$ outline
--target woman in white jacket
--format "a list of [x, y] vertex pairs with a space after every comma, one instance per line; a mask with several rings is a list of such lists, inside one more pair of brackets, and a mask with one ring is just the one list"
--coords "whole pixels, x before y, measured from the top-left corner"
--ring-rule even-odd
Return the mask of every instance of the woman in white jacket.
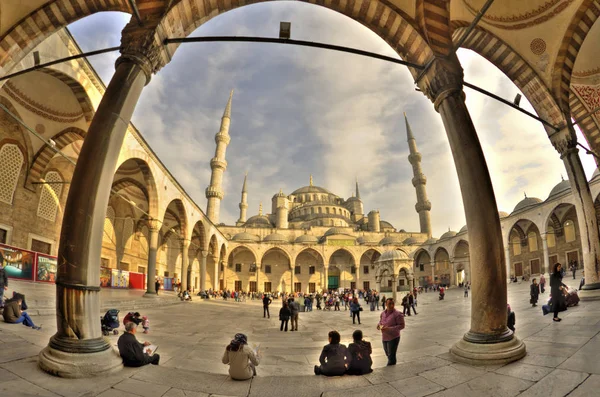
[[238, 333], [226, 348], [222, 360], [223, 364], [229, 364], [229, 374], [232, 379], [237, 380], [246, 380], [256, 376], [256, 366], [259, 365], [259, 359], [256, 352], [247, 344], [247, 338], [245, 334]]

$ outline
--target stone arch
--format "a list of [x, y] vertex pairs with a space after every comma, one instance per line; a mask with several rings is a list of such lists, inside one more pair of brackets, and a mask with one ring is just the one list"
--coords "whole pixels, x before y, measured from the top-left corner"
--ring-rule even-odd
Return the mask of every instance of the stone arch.
[[573, 16], [567, 28], [557, 55], [552, 72], [552, 90], [558, 102], [559, 107], [566, 112], [570, 112], [570, 104], [569, 99], [572, 73], [578, 53], [588, 33], [600, 15], [600, 3], [595, 0], [583, 0], [578, 9]]
[[[28, 167], [33, 156], [33, 147], [30, 136], [31, 134], [24, 129], [16, 120], [3, 110], [0, 110], [0, 123], [5, 120], [14, 127], [12, 129], [4, 128], [0, 137], [0, 144], [4, 144], [7, 141], [13, 141], [18, 144], [22, 151]], [[16, 117], [20, 120], [22, 120], [20, 113], [16, 110], [11, 101], [0, 94], [0, 103], [4, 106]]]
[[113, 181], [112, 189], [117, 192], [121, 190], [126, 189], [130, 187], [135, 187], [141, 191], [144, 195], [147, 201], [149, 201], [149, 194], [148, 190], [145, 185], [136, 180], [132, 178], [122, 178], [117, 181]]
[[184, 203], [179, 199], [173, 199], [167, 206], [163, 215], [163, 228], [166, 222], [165, 221], [168, 214], [177, 221], [177, 225], [179, 229], [179, 237], [184, 239], [188, 238], [187, 233], [187, 214]]
[[332, 263], [332, 258], [338, 253], [343, 252], [350, 256], [352, 260], [352, 265], [356, 265], [356, 258], [355, 258], [353, 253], [348, 250], [344, 248], [340, 248], [338, 249], [337, 249], [329, 255], [327, 263], [329, 265], [333, 264]]
[[273, 247], [264, 252], [260, 258], [260, 262], [262, 266], [263, 260], [265, 256], [271, 252], [278, 251], [282, 252], [286, 257], [289, 263], [290, 268], [294, 262], [292, 261], [292, 257], [289, 252], [281, 247]]
[[[195, 251], [195, 257], [202, 251], [206, 249], [206, 235], [204, 223], [202, 220], [198, 220], [194, 225], [191, 234], [190, 238], [191, 242], [190, 245], [190, 249], [193, 247]], [[211, 243], [214, 236], [214, 234], [211, 239]]]
[[511, 227], [509, 230], [508, 239], [509, 237], [509, 245], [510, 243], [510, 237], [511, 235], [513, 230], [516, 232], [522, 245], [526, 244], [526, 234], [524, 230], [518, 224], [519, 220], [517, 220]]
[[[462, 46], [475, 52], [483, 57], [503, 72], [519, 89], [525, 96], [534, 108], [539, 117], [557, 126], [564, 125], [564, 116], [550, 91], [544, 82], [531, 66], [515, 51], [503, 41], [493, 34], [481, 27], [475, 27]], [[453, 21], [452, 24], [454, 28], [453, 37], [454, 42], [458, 42], [466, 33], [469, 22], [461, 21]], [[544, 125], [546, 130], [549, 134], [555, 131]]]
[[[550, 223], [554, 228], [555, 232], [560, 231], [562, 236], [562, 225], [565, 220], [564, 217], [571, 209], [575, 208], [575, 205], [570, 203], [561, 203], [552, 208], [547, 217], [544, 223], [544, 231]], [[569, 207], [569, 209], [565, 210], [563, 215], [563, 219], [560, 219], [556, 211], [562, 208], [566, 208]]]
[[416, 0], [416, 14], [415, 18], [422, 32], [424, 32], [428, 43], [435, 54], [441, 56], [448, 56], [451, 52], [453, 48], [450, 27], [450, 2], [431, 0]]
[[[153, 171], [146, 160], [138, 157], [129, 157], [120, 162], [115, 173], [116, 175], [123, 165], [130, 161], [134, 162], [138, 166], [144, 180], [144, 184], [140, 184], [138, 181], [134, 181], [136, 186], [139, 187], [146, 196], [148, 203], [148, 212], [151, 217], [158, 218], [158, 211], [159, 203], [157, 183]], [[179, 199], [178, 209], [185, 215], [185, 208]], [[113, 181], [113, 188], [124, 179], [132, 179], [128, 177]], [[187, 225], [187, 219], [185, 224]]]
[[[422, 262], [425, 265], [430, 265], [430, 264], [432, 260], [432, 256], [429, 252], [429, 251], [424, 248], [419, 248], [414, 254], [414, 260], [413, 262], [415, 267], [419, 266]], [[426, 263], [421, 261], [423, 255], [426, 255], [428, 259]]]
[[64, 181], [63, 177], [58, 170], [50, 170], [45, 174], [44, 181], [48, 183], [41, 186], [41, 192], [38, 204], [37, 216], [52, 222], [56, 222], [56, 216], [60, 206], [60, 203], [63, 190], [63, 183]]
[[[33, 157], [33, 158], [27, 179], [27, 184], [30, 185], [34, 182], [40, 181], [41, 177], [44, 173], [49, 163], [55, 154], [55, 150], [44, 144]], [[69, 145], [76, 141], [85, 139], [87, 132], [77, 127], [69, 127], [59, 132], [50, 138], [56, 143], [55, 148], [60, 151]]]
[[[453, 249], [453, 255], [452, 257], [456, 259], [458, 256], [458, 258], [462, 257], [469, 256], [469, 244], [467, 240], [461, 239], [455, 245]], [[466, 251], [464, 250], [465, 248], [466, 246]]]
[[297, 253], [297, 254], [294, 258], [294, 263], [297, 263], [297, 260], [300, 255], [304, 253], [308, 253], [310, 252], [314, 257], [319, 259], [321, 264], [324, 266], [325, 263], [323, 255], [315, 249], [310, 247], [306, 247]]
[[450, 256], [446, 248], [442, 247], [438, 247], [435, 252], [434, 257], [434, 262], [435, 266], [434, 272], [438, 279], [437, 283], [440, 284], [450, 285], [452, 281], [452, 274], [453, 272], [450, 260]]
[[82, 109], [85, 119], [88, 123], [91, 122], [95, 112], [94, 107], [85, 89], [79, 81], [65, 73], [62, 72], [55, 69], [47, 68], [36, 69], [38, 71], [47, 74], [61, 81], [70, 88]]
[[81, 0], [57, 0], [48, 2], [24, 17], [4, 34], [0, 38], [0, 69], [5, 75], [26, 56], [30, 51], [55, 32], [80, 19], [98, 12], [109, 11], [118, 11], [130, 14], [132, 13], [129, 3], [123, 0], [105, 0], [101, 2]]
[[[361, 253], [357, 266], [358, 265], [374, 265], [381, 255], [381, 251], [375, 248], [370, 248]], [[363, 258], [367, 259], [367, 261], [363, 261]], [[368, 254], [371, 253], [370, 255]]]

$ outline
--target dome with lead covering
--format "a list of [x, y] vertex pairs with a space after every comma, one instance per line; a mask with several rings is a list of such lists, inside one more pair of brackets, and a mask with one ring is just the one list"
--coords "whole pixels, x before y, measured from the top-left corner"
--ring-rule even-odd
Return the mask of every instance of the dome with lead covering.
[[540, 203], [542, 203], [542, 200], [538, 198], [534, 197], [526, 197], [518, 203], [515, 207], [512, 213], [516, 212], [532, 207]]
[[457, 232], [450, 230], [447, 232], [443, 233], [439, 240], [441, 240], [451, 238], [457, 235]]
[[316, 237], [312, 235], [305, 234], [296, 238], [295, 241], [296, 243], [305, 244], [317, 244], [319, 241], [320, 240]]
[[383, 239], [380, 241], [380, 245], [400, 245], [402, 244], [402, 240], [400, 240], [400, 236], [392, 235], [391, 236], [387, 236]]
[[568, 192], [572, 189], [568, 180], [563, 180], [555, 186], [551, 191], [549, 195], [547, 200], [549, 200], [564, 193]]
[[263, 215], [255, 215], [248, 219], [244, 226], [253, 227], [272, 228], [273, 226], [270, 221], [268, 217]]
[[263, 242], [273, 242], [271, 243], [278, 242], [285, 242], [285, 243], [289, 242], [288, 238], [285, 236], [281, 234], [277, 233], [273, 233], [268, 235], [263, 238]]
[[232, 239], [233, 241], [242, 242], [256, 242], [260, 241], [260, 237], [246, 232], [235, 234]]
[[409, 258], [407, 254], [400, 250], [394, 249], [393, 250], [385, 251], [380, 257], [377, 262], [381, 262], [397, 260], [408, 260]]

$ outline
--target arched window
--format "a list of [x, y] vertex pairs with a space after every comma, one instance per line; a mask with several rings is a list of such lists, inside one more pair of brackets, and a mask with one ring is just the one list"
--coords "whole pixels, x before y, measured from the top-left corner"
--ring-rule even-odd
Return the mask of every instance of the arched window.
[[337, 214], [336, 209], [337, 208], [333, 208], [333, 213], [334, 215]]
[[322, 213], [322, 209], [320, 206], [318, 209], [318, 213], [321, 214]]
[[547, 231], [546, 237], [547, 241], [547, 245], [550, 249], [551, 248], [556, 246], [556, 238], [555, 231], [553, 227], [554, 226], [548, 226]]
[[528, 233], [528, 239], [529, 251], [532, 252], [536, 251], [538, 250], [538, 246], [537, 235], [534, 231]]
[[566, 242], [570, 242], [575, 241], [576, 237], [574, 222], [570, 220], [566, 220], [568, 221], [565, 221], [563, 226], [564, 230], [564, 233]]
[[328, 206], [326, 209], [326, 213], [329, 214], [330, 214], [330, 209]]
[[511, 239], [511, 243], [513, 254], [514, 255], [516, 256], [521, 254], [521, 242], [519, 237], [517, 236], [513, 236]]
[[0, 201], [12, 205], [14, 194], [18, 181], [24, 158], [22, 153], [18, 146], [14, 144], [4, 144], [0, 150]]
[[61, 195], [63, 187], [62, 183], [63, 181], [59, 173], [54, 171], [50, 171], [46, 175], [44, 179], [45, 184], [41, 185], [42, 189], [38, 206], [37, 215], [42, 218], [55, 223], [58, 208], [60, 204]]
[[313, 207], [309, 210], [311, 210], [311, 214], [314, 214], [315, 212], [314, 207]]

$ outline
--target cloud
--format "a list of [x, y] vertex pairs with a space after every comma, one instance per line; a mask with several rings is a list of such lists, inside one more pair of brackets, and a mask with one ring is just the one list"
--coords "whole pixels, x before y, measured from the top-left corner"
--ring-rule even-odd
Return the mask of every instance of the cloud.
[[[145, 89], [133, 117], [133, 121], [162, 161], [201, 208], [205, 208], [204, 190], [210, 181], [209, 161], [214, 156], [216, 135], [230, 90], [235, 88], [224, 188], [226, 194], [221, 207], [221, 221], [232, 225], [239, 216], [238, 204], [244, 173], [248, 171], [249, 215], [256, 214], [261, 201], [266, 212], [270, 212], [270, 198], [281, 189], [287, 193], [307, 184], [311, 173], [316, 183], [347, 199], [354, 191], [354, 179], [358, 177], [365, 210], [379, 209], [382, 217], [399, 229], [419, 231], [418, 217], [415, 211], [416, 195], [411, 182], [412, 169], [409, 163], [403, 112], [407, 112], [422, 158], [422, 168], [428, 180], [427, 191], [433, 207], [431, 216], [435, 235], [441, 235], [448, 227], [457, 230], [465, 224], [461, 194], [451, 152], [441, 119], [427, 98], [415, 91], [411, 75], [405, 67], [359, 56], [317, 49], [270, 44], [240, 43], [181, 44], [170, 64], [163, 68]], [[466, 90], [468, 106], [486, 157], [499, 208], [509, 212], [522, 197], [523, 192], [544, 199], [565, 172], [560, 158], [550, 144], [541, 125], [518, 112], [470, 90]], [[342, 15], [314, 5], [294, 2], [280, 2], [246, 6], [213, 18], [191, 35], [239, 35], [276, 37], [280, 21], [292, 21], [292, 38], [350, 46], [395, 57], [394, 51], [372, 31]], [[120, 32], [130, 17], [115, 12], [87, 18], [71, 28], [84, 51], [118, 44]], [[507, 98], [512, 98], [519, 91], [501, 72], [479, 56], [462, 49], [458, 54], [464, 67], [466, 80]], [[116, 55], [94, 57], [92, 62], [104, 80], [112, 76]], [[595, 165], [585, 157], [586, 170], [590, 176]], [[532, 109], [524, 100], [521, 106]]]

